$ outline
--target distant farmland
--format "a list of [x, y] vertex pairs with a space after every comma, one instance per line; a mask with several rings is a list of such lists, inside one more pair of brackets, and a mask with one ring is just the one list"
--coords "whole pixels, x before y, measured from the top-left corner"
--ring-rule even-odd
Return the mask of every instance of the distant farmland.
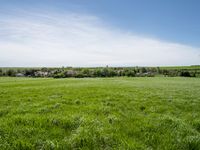
[[104, 78], [89, 78], [77, 79], [73, 78], [67, 79], [39, 78], [32, 78], [0, 77], [0, 150], [15, 149], [155, 149], [162, 150], [166, 149], [175, 150], [200, 150], [200, 78], [168, 77], [164, 78], [160, 77], [140, 77], [130, 78], [126, 77]]

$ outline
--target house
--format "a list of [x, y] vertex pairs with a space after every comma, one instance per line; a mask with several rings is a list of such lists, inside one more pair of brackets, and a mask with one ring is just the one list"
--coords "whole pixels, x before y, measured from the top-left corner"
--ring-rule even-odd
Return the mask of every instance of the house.
[[24, 74], [20, 73], [15, 74], [16, 77], [24, 77]]
[[47, 77], [49, 73], [48, 72], [38, 71], [33, 74], [37, 77]]

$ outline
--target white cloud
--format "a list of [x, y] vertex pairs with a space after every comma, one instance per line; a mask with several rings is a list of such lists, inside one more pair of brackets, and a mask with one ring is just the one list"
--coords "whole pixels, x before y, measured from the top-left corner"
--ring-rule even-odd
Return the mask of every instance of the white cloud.
[[199, 58], [200, 49], [185, 45], [176, 43], [161, 41], [160, 40], [146, 37], [142, 37], [137, 35], [118, 30], [109, 26], [104, 25], [101, 19], [97, 17], [89, 15], [69, 13], [61, 14], [50, 14], [28, 13], [24, 15], [12, 15], [9, 17], [1, 16], [0, 21], [0, 66], [103, 66], [107, 65], [114, 66], [145, 66], [172, 65], [183, 65], [200, 64], [200, 56]]

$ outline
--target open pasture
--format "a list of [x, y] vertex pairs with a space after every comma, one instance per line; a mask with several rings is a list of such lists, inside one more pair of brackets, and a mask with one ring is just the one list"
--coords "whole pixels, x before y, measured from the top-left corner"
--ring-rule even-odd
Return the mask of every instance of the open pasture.
[[91, 149], [158, 149], [185, 150], [189, 149], [200, 150], [200, 78], [159, 78], [161, 77], [147, 78], [90, 78], [76, 79], [72, 78], [64, 79], [40, 78], [16, 78], [2, 77], [0, 80], [0, 149]]

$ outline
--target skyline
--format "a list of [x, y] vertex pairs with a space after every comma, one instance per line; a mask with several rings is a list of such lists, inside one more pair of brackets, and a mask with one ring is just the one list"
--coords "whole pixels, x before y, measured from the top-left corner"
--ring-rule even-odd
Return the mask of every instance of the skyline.
[[[200, 39], [197, 35], [200, 33], [198, 15], [196, 8], [198, 7], [195, 0], [188, 5], [187, 1], [183, 5], [185, 9], [193, 8], [189, 14], [184, 17], [187, 13], [181, 15], [182, 9], [176, 5], [181, 1], [177, 0], [173, 3], [172, 12], [167, 13], [165, 12], [169, 6], [167, 5], [164, 11], [161, 10], [166, 2], [161, 4], [154, 0], [149, 7], [147, 1], [143, 0], [143, 6], [138, 0], [132, 1], [127, 0], [125, 4], [120, 1], [109, 1], [109, 4], [104, 1], [95, 3], [90, 0], [83, 2], [76, 0], [76, 2], [59, 0], [60, 1], [46, 0], [42, 2], [29, 0], [18, 2], [10, 0], [2, 2], [0, 14], [0, 67], [13, 67], [44, 66], [48, 67], [65, 66], [81, 67], [110, 66], [165, 66], [188, 65], [200, 65], [200, 47], [199, 43]], [[174, 20], [178, 16], [182, 18], [173, 23], [169, 22]], [[136, 4], [144, 7], [138, 7], [138, 9], [134, 9]], [[192, 19], [189, 15], [197, 14]], [[119, 15], [120, 6], [123, 13]], [[163, 25], [167, 20], [170, 24]], [[149, 8], [151, 11], [149, 12], [144, 8]], [[190, 27], [191, 31], [184, 31]], [[159, 8], [152, 12], [153, 8]], [[114, 3], [116, 6], [109, 6]], [[179, 24], [185, 22], [182, 26]], [[174, 7], [178, 9], [176, 12]], [[139, 12], [143, 12], [141, 15]], [[162, 15], [166, 13], [166, 16]]]

